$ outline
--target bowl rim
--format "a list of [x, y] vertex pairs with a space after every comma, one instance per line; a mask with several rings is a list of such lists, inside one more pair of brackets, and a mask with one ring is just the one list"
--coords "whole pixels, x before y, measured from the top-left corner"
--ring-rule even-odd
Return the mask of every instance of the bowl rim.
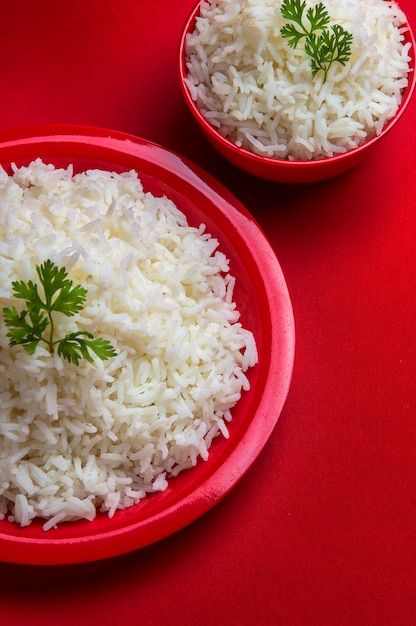
[[[290, 169], [302, 167], [313, 169], [329, 163], [336, 165], [337, 162], [343, 162], [349, 158], [356, 158], [387, 134], [401, 118], [407, 107], [413, 95], [416, 85], [416, 65], [415, 61], [416, 47], [416, 39], [409, 21], [406, 16], [406, 23], [405, 38], [411, 43], [409, 52], [413, 51], [410, 60], [410, 71], [408, 75], [408, 84], [403, 91], [403, 96], [396, 114], [384, 126], [379, 134], [373, 136], [357, 146], [343, 153], [317, 159], [306, 160], [290, 159], [282, 159], [260, 155], [242, 147], [238, 147], [235, 143], [222, 135], [203, 115], [191, 96], [190, 91], [186, 83], [187, 70], [186, 65], [186, 38], [194, 25], [200, 9], [201, 0], [198, 0], [197, 4], [191, 11], [186, 21], [181, 34], [179, 45], [179, 63], [178, 68], [180, 88], [187, 105], [205, 134], [210, 136], [226, 150], [237, 156], [267, 167], [277, 166], [281, 169], [285, 168]], [[393, 0], [393, 4], [399, 5]]]

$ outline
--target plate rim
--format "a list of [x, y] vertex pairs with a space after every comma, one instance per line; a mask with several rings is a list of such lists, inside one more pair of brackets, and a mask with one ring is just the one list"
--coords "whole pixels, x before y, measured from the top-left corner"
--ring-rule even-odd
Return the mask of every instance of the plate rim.
[[[284, 363], [282, 374], [278, 383], [280, 392], [273, 398], [262, 398], [259, 404], [267, 422], [267, 427], [256, 433], [252, 423], [242, 440], [238, 441], [228, 456], [214, 472], [212, 476], [208, 476], [192, 495], [190, 500], [173, 504], [153, 518], [153, 523], [121, 525], [115, 529], [95, 535], [75, 536], [54, 539], [49, 533], [45, 540], [34, 542], [33, 538], [18, 535], [18, 527], [14, 536], [0, 531], [0, 560], [4, 562], [35, 565], [59, 565], [96, 561], [119, 555], [139, 549], [156, 542], [180, 530], [205, 513], [230, 492], [249, 470], [266, 444], [278, 420], [288, 395], [293, 373], [295, 354], [295, 325], [292, 304], [284, 276], [275, 252], [261, 228], [243, 204], [221, 183], [210, 174], [184, 157], [160, 145], [128, 133], [92, 126], [65, 124], [43, 124], [0, 131], [0, 163], [6, 162], [2, 155], [10, 153], [28, 155], [39, 146], [46, 144], [58, 155], [68, 157], [61, 150], [70, 147], [106, 151], [106, 156], [116, 157], [117, 162], [122, 156], [125, 162], [144, 160], [159, 166], [173, 178], [181, 180], [212, 200], [224, 203], [232, 210], [242, 234], [249, 228], [250, 236], [255, 238], [258, 252], [268, 265], [279, 288], [268, 294], [271, 304], [279, 309], [284, 325], [284, 332], [279, 334], [279, 340], [271, 333], [269, 363], [275, 358]], [[242, 460], [239, 456], [242, 447], [245, 453]], [[273, 418], [267, 415], [273, 406]], [[284, 345], [277, 345], [283, 336]], [[36, 158], [33, 154], [25, 160]], [[212, 484], [214, 476], [217, 484]], [[166, 520], [171, 522], [167, 528]]]

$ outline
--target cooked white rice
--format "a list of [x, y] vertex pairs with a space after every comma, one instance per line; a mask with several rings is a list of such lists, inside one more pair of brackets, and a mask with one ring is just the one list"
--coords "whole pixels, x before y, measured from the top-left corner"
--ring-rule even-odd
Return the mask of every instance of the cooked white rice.
[[49, 259], [68, 270], [70, 280], [88, 288], [87, 301], [79, 315], [61, 320], [56, 332], [61, 336], [74, 330], [86, 330], [111, 341], [118, 355], [106, 361], [95, 358], [94, 366], [83, 360], [78, 367], [51, 354], [40, 345], [32, 357], [20, 346], [10, 347], [4, 322], [0, 326], [0, 517], [27, 526], [36, 516], [46, 519], [45, 531], [60, 522], [82, 518], [93, 520], [97, 508], [111, 515], [140, 501], [147, 493], [166, 490], [169, 478], [207, 458], [211, 442], [219, 433], [227, 438], [231, 410], [249, 384], [245, 372], [258, 361], [253, 333], [242, 328], [233, 298], [234, 278], [229, 275], [229, 264], [214, 238], [205, 233], [205, 226], [190, 227], [183, 213], [167, 198], [145, 193], [135, 171], [121, 174], [95, 170], [73, 175], [72, 168], [57, 169], [38, 160], [27, 167], [16, 168], [10, 177], [0, 167], [0, 307], [20, 306], [12, 294], [12, 280], [36, 280], [35, 266]]
[[[322, 70], [312, 77], [310, 61], [301, 44], [293, 50], [279, 33], [286, 21], [281, 14], [281, 0], [213, 0], [209, 2], [202, 1], [194, 32], [187, 35], [186, 44], [187, 66], [187, 83], [191, 96], [208, 122], [238, 146], [267, 157], [294, 160], [308, 160], [328, 157], [350, 150], [381, 131], [385, 125], [396, 113], [408, 82], [410, 41], [404, 44], [405, 16], [394, 3], [383, 0], [327, 0], [323, 1], [333, 21], [353, 35], [350, 59], [345, 67], [338, 63], [332, 65], [324, 83]], [[317, 2], [307, 1], [307, 6], [314, 6]]]

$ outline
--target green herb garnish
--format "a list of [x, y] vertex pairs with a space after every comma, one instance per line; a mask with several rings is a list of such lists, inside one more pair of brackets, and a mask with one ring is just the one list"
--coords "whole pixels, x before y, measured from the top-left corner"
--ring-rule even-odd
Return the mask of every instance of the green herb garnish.
[[311, 69], [313, 78], [321, 69], [324, 73], [324, 82], [326, 81], [328, 72], [333, 63], [337, 62], [344, 66], [350, 58], [353, 35], [337, 24], [332, 24], [329, 30], [330, 16], [324, 4], [320, 2], [313, 8], [308, 8], [305, 16], [306, 2], [299, 0], [283, 0], [281, 7], [282, 17], [296, 24], [285, 24], [281, 30], [282, 37], [288, 39], [288, 45], [294, 49], [303, 38], [305, 53], [312, 58]]
[[14, 296], [25, 301], [27, 309], [19, 313], [16, 307], [2, 309], [6, 326], [10, 328], [6, 336], [10, 338], [10, 346], [22, 345], [29, 354], [33, 355], [40, 341], [46, 343], [51, 353], [57, 347], [58, 355], [78, 366], [81, 357], [90, 362], [94, 362], [90, 350], [103, 360], [117, 355], [110, 342], [101, 338], [95, 338], [91, 333], [84, 331], [69, 333], [61, 339], [54, 339], [54, 322], [53, 313], [61, 313], [70, 318], [81, 311], [86, 298], [87, 290], [79, 285], [73, 286], [73, 282], [69, 280], [66, 268], [60, 268], [48, 259], [44, 264], [35, 267], [43, 289], [43, 297], [39, 294], [38, 285], [30, 280], [26, 283], [22, 281], [14, 281], [12, 285]]

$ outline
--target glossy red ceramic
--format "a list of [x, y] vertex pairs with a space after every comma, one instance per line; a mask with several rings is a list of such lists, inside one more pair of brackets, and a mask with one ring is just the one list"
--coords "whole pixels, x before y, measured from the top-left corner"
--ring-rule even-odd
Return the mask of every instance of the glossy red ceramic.
[[17, 563], [36, 564], [64, 564], [97, 560], [134, 550], [161, 539], [187, 525], [208, 510], [230, 491], [247, 471], [263, 448], [277, 421], [289, 390], [294, 357], [294, 323], [289, 295], [281, 269], [272, 249], [256, 222], [236, 198], [210, 176], [179, 156], [137, 137], [95, 128], [66, 126], [46, 127], [0, 132], [0, 163], [8, 170], [12, 161], [21, 166], [38, 157], [61, 167], [73, 163], [76, 172], [93, 167], [116, 171], [137, 170], [146, 190], [156, 194], [167, 194], [187, 216], [191, 225], [206, 223], [208, 232], [219, 239], [220, 247], [230, 260], [231, 270], [237, 279], [235, 296], [243, 324], [254, 332], [259, 352], [259, 363], [249, 374], [251, 389], [242, 398], [234, 410], [229, 439], [217, 438], [212, 445], [209, 460], [171, 480], [167, 491], [148, 497], [132, 508], [116, 513], [112, 520], [101, 514], [92, 522], [81, 521], [63, 524], [59, 528], [44, 532], [39, 521], [23, 529], [7, 521], [0, 521], [0, 560]]
[[199, 14], [200, 1], [188, 18], [182, 33], [179, 50], [179, 82], [187, 106], [207, 139], [217, 150], [224, 157], [237, 167], [257, 177], [275, 182], [288, 183], [308, 183], [328, 179], [346, 171], [362, 161], [374, 148], [379, 141], [390, 131], [403, 115], [413, 94], [416, 80], [415, 69], [415, 39], [409, 23], [405, 41], [411, 42], [411, 70], [407, 87], [404, 91], [402, 101], [396, 116], [387, 123], [380, 135], [373, 137], [356, 148], [345, 153], [332, 157], [310, 161], [293, 161], [283, 160], [261, 156], [239, 147], [221, 135], [203, 116], [192, 98], [185, 82], [187, 73], [185, 55], [186, 35], [194, 30], [196, 18]]

